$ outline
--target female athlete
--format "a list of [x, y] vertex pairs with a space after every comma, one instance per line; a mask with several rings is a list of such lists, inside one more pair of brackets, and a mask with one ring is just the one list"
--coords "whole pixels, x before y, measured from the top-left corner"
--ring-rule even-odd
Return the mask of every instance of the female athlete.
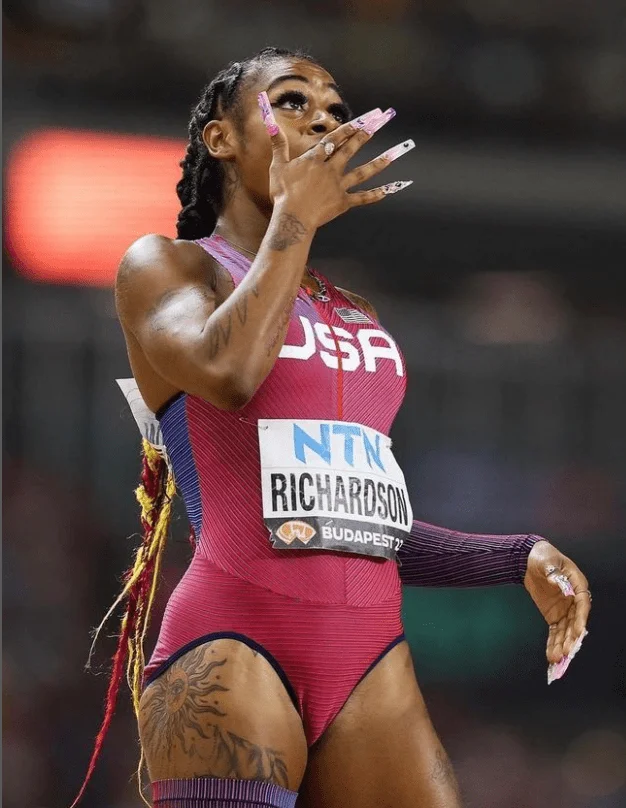
[[[387, 437], [404, 394], [407, 373], [400, 350], [365, 299], [336, 287], [307, 265], [317, 229], [353, 208], [380, 203], [408, 183], [383, 184], [372, 190], [358, 190], [414, 145], [408, 140], [365, 165], [349, 168], [350, 160], [395, 113], [378, 109], [353, 120], [333, 77], [309, 56], [268, 48], [249, 60], [228, 66], [205, 90], [192, 116], [179, 193], [178, 240], [149, 234], [130, 247], [119, 269], [115, 296], [133, 373], [145, 403], [159, 418], [169, 466], [144, 442], [144, 478], [138, 493], [143, 508], [144, 540], [123, 591], [126, 608], [99, 747], [110, 718], [127, 654], [143, 755], [150, 776], [153, 804], [162, 808], [261, 806], [312, 808], [458, 808], [461, 803], [454, 775], [422, 700], [401, 623], [401, 584], [464, 586], [523, 582], [550, 626], [547, 650], [550, 677], [558, 679], [582, 643], [590, 604], [587, 581], [575, 564], [539, 536], [469, 536], [413, 521], [405, 486]], [[142, 650], [176, 478], [195, 534], [195, 556], [167, 605], [156, 648], [144, 672]]]

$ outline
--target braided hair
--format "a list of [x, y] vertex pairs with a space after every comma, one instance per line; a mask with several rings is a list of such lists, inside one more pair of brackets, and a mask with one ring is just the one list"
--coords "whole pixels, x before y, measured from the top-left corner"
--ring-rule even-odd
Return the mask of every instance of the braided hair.
[[189, 141], [185, 157], [180, 164], [183, 171], [182, 177], [175, 188], [182, 207], [177, 220], [177, 238], [191, 240], [210, 235], [214, 228], [223, 202], [224, 168], [221, 162], [210, 155], [203, 140], [203, 131], [207, 123], [232, 110], [236, 112], [242, 86], [248, 78], [255, 74], [264, 61], [285, 57], [291, 57], [316, 62], [312, 57], [302, 52], [268, 47], [242, 62], [233, 62], [220, 72], [204, 89], [198, 103], [193, 109], [188, 128]]
[[[95, 633], [94, 644], [104, 625], [122, 603], [124, 609], [106, 697], [104, 716], [82, 786], [70, 808], [74, 808], [81, 799], [94, 770], [112, 720], [125, 670], [132, 695], [134, 711], [138, 717], [144, 666], [143, 646], [149, 624], [171, 517], [172, 503], [176, 492], [174, 478], [165, 461], [156, 449], [144, 440], [141, 483], [136, 492], [141, 508], [142, 542], [136, 552], [133, 564], [123, 577], [124, 586]], [[223, 199], [224, 170], [221, 162], [210, 156], [202, 137], [204, 128], [208, 122], [230, 110], [235, 111], [242, 85], [267, 59], [289, 57], [316, 61], [304, 53], [273, 48], [265, 48], [250, 59], [230, 64], [205, 88], [198, 104], [194, 109], [189, 126], [189, 142], [185, 158], [181, 163], [183, 175], [176, 188], [182, 205], [177, 224], [178, 238], [192, 240], [210, 234], [214, 229]], [[140, 794], [146, 803], [141, 787], [141, 771], [144, 760], [142, 750], [138, 772]]]

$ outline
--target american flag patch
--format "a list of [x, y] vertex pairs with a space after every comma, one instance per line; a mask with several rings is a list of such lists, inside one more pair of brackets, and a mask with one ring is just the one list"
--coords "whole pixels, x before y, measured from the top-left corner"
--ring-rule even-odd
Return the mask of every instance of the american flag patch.
[[368, 324], [372, 322], [371, 319], [358, 309], [346, 308], [335, 308], [334, 310], [339, 317], [346, 323], [363, 323]]

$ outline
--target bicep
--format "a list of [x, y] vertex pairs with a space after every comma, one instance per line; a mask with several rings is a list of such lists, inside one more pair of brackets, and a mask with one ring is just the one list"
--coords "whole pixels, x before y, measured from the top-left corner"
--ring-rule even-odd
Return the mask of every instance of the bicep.
[[166, 381], [189, 392], [194, 392], [204, 385], [206, 373], [206, 342], [203, 338], [210, 317], [217, 305], [213, 267], [206, 262], [202, 248], [190, 243], [176, 243], [162, 237], [148, 236], [133, 245], [121, 263], [116, 285], [116, 305], [124, 328], [131, 333], [151, 366]]
[[186, 285], [181, 287], [168, 289], [135, 320], [134, 334], [147, 359], [157, 372], [169, 381], [185, 389], [184, 381], [189, 372], [203, 369], [205, 357], [203, 337], [209, 318], [216, 308], [215, 292], [205, 285]]

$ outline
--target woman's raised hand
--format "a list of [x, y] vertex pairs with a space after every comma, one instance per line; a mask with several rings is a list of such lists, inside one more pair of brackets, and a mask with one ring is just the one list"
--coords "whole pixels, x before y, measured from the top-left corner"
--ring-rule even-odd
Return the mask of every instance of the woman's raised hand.
[[272, 145], [273, 156], [270, 168], [270, 197], [275, 204], [288, 202], [290, 211], [310, 227], [320, 227], [353, 207], [372, 204], [410, 185], [412, 181], [394, 182], [374, 189], [349, 193], [350, 189], [365, 182], [380, 172], [394, 160], [414, 148], [414, 142], [410, 139], [389, 150], [373, 160], [346, 173], [347, 163], [374, 134], [395, 116], [393, 108], [383, 112], [377, 109], [340, 126], [326, 135], [313, 147], [297, 158], [290, 159], [287, 139], [275, 120], [267, 94], [259, 94], [259, 105]]

